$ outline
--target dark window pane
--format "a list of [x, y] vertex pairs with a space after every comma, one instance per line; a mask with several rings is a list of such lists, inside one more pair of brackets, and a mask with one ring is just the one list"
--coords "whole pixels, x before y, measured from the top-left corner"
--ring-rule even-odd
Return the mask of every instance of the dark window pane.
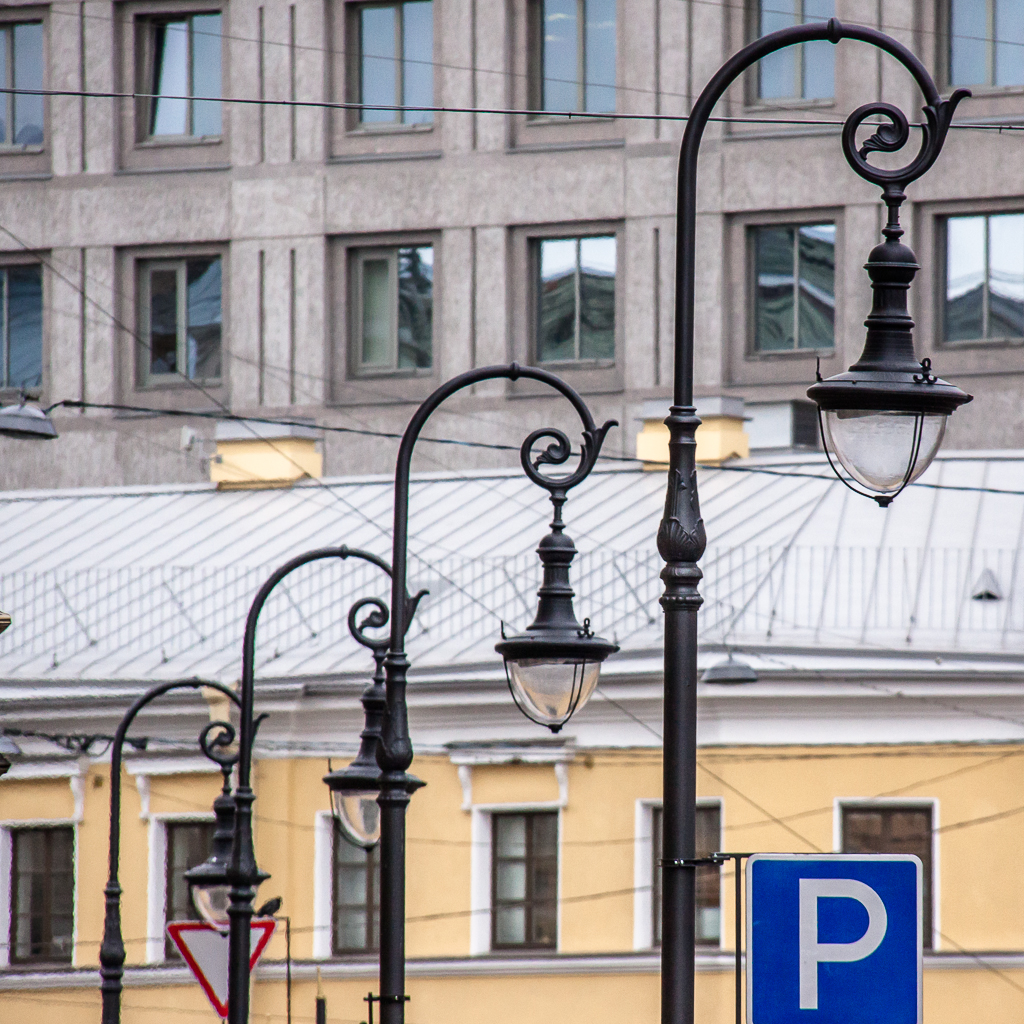
[[951, 84], [963, 86], [989, 83], [987, 29], [988, 21], [988, 0], [951, 0], [950, 33], [950, 68]]
[[806, 349], [831, 349], [834, 343], [834, 326], [835, 226], [830, 224], [799, 227], [799, 252], [798, 257], [799, 279], [799, 347]]
[[221, 35], [221, 14], [196, 15], [192, 20], [192, 82], [191, 95], [196, 98], [193, 103], [193, 115], [192, 134], [199, 136], [219, 136], [222, 130], [221, 109], [222, 82], [221, 61], [222, 46]]
[[[0, 144], [9, 144], [14, 140], [8, 134], [8, 126], [13, 124], [10, 114], [14, 99], [12, 95], [5, 95], [0, 101]], [[8, 50], [11, 34], [11, 28], [0, 28], [0, 82], [4, 83], [8, 82]]]
[[[14, 52], [14, 89], [39, 90], [43, 89], [43, 28], [41, 23], [27, 23], [14, 26], [13, 34]], [[43, 145], [43, 96], [18, 94], [14, 98], [14, 142], [18, 145]]]
[[495, 815], [493, 819], [492, 876], [492, 942], [495, 947], [521, 946], [554, 948], [557, 938], [557, 814], [546, 813]]
[[553, 111], [570, 111], [578, 108], [579, 54], [577, 0], [542, 0], [542, 109]]
[[21, 829], [12, 831], [11, 962], [35, 962], [70, 963], [72, 956], [74, 893], [74, 832], [69, 826], [40, 829]]
[[794, 348], [794, 229], [787, 227], [761, 227], [754, 230], [755, 286], [755, 349], [762, 352], [786, 350]]
[[923, 944], [926, 949], [932, 947], [932, 820], [930, 808], [885, 807], [857, 808], [842, 808], [843, 853], [909, 854], [918, 856], [922, 863]]
[[985, 217], [954, 217], [947, 220], [945, 323], [945, 340], [958, 341], [979, 339], [984, 336], [984, 302], [986, 259], [986, 244]]
[[539, 294], [537, 356], [539, 362], [575, 359], [576, 323], [576, 283], [578, 251], [577, 239], [542, 240], [539, 245]]
[[222, 289], [220, 256], [207, 259], [187, 261], [187, 309], [188, 319], [186, 341], [187, 375], [191, 379], [215, 379], [221, 376], [221, 305]]
[[8, 362], [5, 386], [27, 388], [40, 387], [42, 382], [42, 272], [39, 266], [11, 267], [6, 273], [7, 280]]
[[989, 219], [988, 271], [989, 295], [989, 314], [988, 337], [1024, 337], [1024, 215], [1020, 214], [992, 215]]
[[429, 246], [398, 249], [398, 368], [430, 368], [432, 364], [433, 249]]
[[[398, 104], [396, 81], [397, 77], [395, 7], [367, 7], [360, 10], [360, 99], [363, 103], [393, 106]], [[360, 120], [367, 123], [390, 122], [397, 120], [395, 110], [361, 109]]]
[[[788, 47], [765, 56], [758, 64], [759, 86], [758, 95], [764, 99], [790, 98], [796, 94], [796, 48]], [[798, 0], [760, 0], [759, 17], [759, 37], [798, 23]]]
[[149, 371], [151, 375], [174, 374], [177, 369], [178, 305], [178, 275], [174, 268], [154, 270], [150, 271], [150, 310]]
[[[184, 872], [204, 862], [210, 856], [214, 826], [214, 822], [189, 822], [185, 823], [167, 823], [166, 831], [165, 921], [198, 920], [199, 916], [190, 897], [189, 887], [184, 877]], [[165, 940], [165, 957], [172, 958], [181, 957], [175, 945], [167, 936]]]
[[[408, 107], [428, 107], [433, 105], [433, 14], [431, 0], [415, 0], [403, 4], [402, 45], [402, 70], [403, 90], [402, 105]], [[402, 119], [406, 123], [429, 123], [433, 121], [433, 112], [428, 110], [405, 110]]]
[[157, 24], [155, 28], [154, 53], [154, 78], [152, 88], [157, 97], [152, 103], [152, 117], [150, 132], [153, 136], [182, 135], [188, 133], [188, 102], [187, 98], [188, 93], [188, 23], [185, 19]]
[[580, 239], [579, 359], [614, 359], [616, 244], [615, 236]]
[[[695, 931], [698, 944], [719, 944], [721, 935], [720, 868], [711, 865], [698, 867], [696, 874]], [[661, 901], [662, 897], [662, 878], [663, 812], [661, 807], [652, 809], [652, 899], [653, 945], [660, 945], [662, 936]], [[696, 817], [695, 852], [698, 858], [708, 857], [721, 849], [721, 812], [718, 806], [697, 807]]]
[[585, 0], [585, 41], [584, 54], [585, 76], [585, 110], [592, 112], [613, 112], [616, 108], [616, 0]]
[[367, 851], [349, 842], [336, 822], [333, 837], [332, 949], [335, 954], [359, 952], [371, 952], [377, 948], [379, 937], [379, 856], [377, 847]]

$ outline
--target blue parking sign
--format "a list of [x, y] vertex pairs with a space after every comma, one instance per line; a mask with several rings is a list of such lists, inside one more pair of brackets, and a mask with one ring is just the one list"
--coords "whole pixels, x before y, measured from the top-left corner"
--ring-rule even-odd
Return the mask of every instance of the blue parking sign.
[[917, 857], [906, 855], [824, 855], [756, 854], [748, 860], [747, 875], [747, 1024], [922, 1024], [922, 864]]

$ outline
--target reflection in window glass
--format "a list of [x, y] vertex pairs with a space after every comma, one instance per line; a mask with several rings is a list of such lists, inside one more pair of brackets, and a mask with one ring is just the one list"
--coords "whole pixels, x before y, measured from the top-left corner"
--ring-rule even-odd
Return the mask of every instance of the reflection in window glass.
[[[834, 96], [834, 46], [826, 41], [814, 41], [784, 48], [768, 55], [758, 63], [758, 98], [768, 100], [791, 99], [828, 99]], [[826, 21], [835, 15], [835, 0], [759, 0], [757, 11], [757, 36], [760, 37], [781, 29], [804, 23]]]
[[[192, 901], [189, 886], [184, 877], [186, 871], [204, 862], [210, 854], [214, 827], [214, 822], [175, 822], [166, 824], [165, 922], [200, 919]], [[167, 936], [165, 940], [165, 958], [181, 958], [175, 943]]]
[[787, 351], [797, 349], [831, 349], [834, 344], [835, 225], [827, 224], [752, 228], [755, 290], [754, 347], [757, 352]]
[[616, 109], [616, 0], [542, 0], [539, 7], [540, 29], [540, 106], [542, 110], [557, 112], [578, 110], [597, 113], [612, 112]]
[[960, 86], [980, 85], [995, 86], [1024, 86], [1024, 6], [1017, 0], [949, 0], [949, 64], [950, 84]]
[[[421, 108], [433, 106], [433, 13], [431, 0], [410, 0], [405, 3], [365, 6], [358, 9], [359, 39], [358, 68], [359, 102], [370, 105], [359, 110], [360, 121], [365, 124], [412, 124], [433, 122], [433, 111]], [[397, 107], [421, 109], [380, 109]]]
[[152, 100], [149, 130], [151, 136], [216, 136], [222, 132], [221, 111], [221, 16], [218, 12], [153, 23], [152, 35], [153, 57], [153, 76], [150, 88], [156, 97]]
[[152, 383], [178, 377], [193, 380], [215, 380], [221, 377], [222, 311], [222, 264], [219, 256], [156, 262], [144, 266], [143, 279], [146, 291], [146, 300], [143, 340], [146, 377]]
[[7, 268], [0, 272], [0, 286], [3, 290], [4, 319], [2, 386], [23, 389], [38, 389], [42, 383], [42, 268], [38, 265], [26, 265]]
[[340, 826], [335, 821], [333, 834], [332, 951], [335, 955], [358, 952], [372, 952], [379, 947], [379, 893], [380, 887], [379, 846], [368, 851], [351, 843], [345, 836]]
[[492, 947], [553, 948], [556, 943], [557, 897], [557, 812], [493, 815], [492, 884]]
[[360, 370], [384, 372], [427, 370], [432, 367], [433, 259], [433, 246], [427, 245], [363, 252], [357, 256], [359, 308], [359, 339], [358, 362]]
[[614, 359], [616, 249], [616, 236], [540, 240], [538, 264], [537, 362], [549, 362]]
[[[0, 83], [4, 88], [16, 90], [43, 90], [43, 27], [41, 21], [10, 25], [0, 26]], [[44, 97], [40, 94], [8, 92], [0, 100], [0, 145], [39, 146], [43, 145]]]
[[1024, 337], [1024, 214], [997, 214], [986, 216], [952, 217], [946, 221], [946, 257], [945, 340], [951, 342]]
[[11, 963], [71, 963], [73, 947], [74, 879], [74, 832], [70, 826], [12, 829], [11, 886]]

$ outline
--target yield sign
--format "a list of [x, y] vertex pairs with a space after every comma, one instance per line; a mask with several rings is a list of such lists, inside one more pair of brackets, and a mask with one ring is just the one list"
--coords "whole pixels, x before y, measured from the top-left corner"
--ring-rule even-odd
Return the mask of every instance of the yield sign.
[[[189, 921], [178, 921], [167, 924], [167, 932], [197, 979], [221, 1019], [228, 1016], [228, 984], [229, 936], [205, 922]], [[250, 955], [249, 968], [251, 972], [269, 941], [276, 926], [276, 921], [270, 918], [254, 919], [250, 926]]]

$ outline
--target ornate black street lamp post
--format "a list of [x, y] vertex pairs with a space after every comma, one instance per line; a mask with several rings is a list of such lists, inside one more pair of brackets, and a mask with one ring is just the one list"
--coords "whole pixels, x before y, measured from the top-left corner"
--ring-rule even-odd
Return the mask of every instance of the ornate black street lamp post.
[[[910, 132], [905, 114], [888, 103], [861, 105], [847, 119], [842, 135], [843, 152], [856, 174], [881, 187], [889, 215], [883, 242], [872, 251], [867, 267], [874, 293], [864, 353], [848, 372], [815, 383], [807, 393], [819, 406], [825, 450], [883, 507], [925, 469], [938, 449], [948, 414], [971, 397], [933, 375], [929, 360], [915, 361], [907, 301], [909, 285], [918, 267], [912, 251], [901, 242], [898, 212], [906, 186], [928, 170], [940, 152], [956, 106], [968, 93], [960, 89], [944, 101], [923, 64], [899, 42], [874, 29], [842, 25], [835, 18], [826, 23], [801, 25], [763, 36], [737, 53], [720, 68], [697, 99], [685, 128], [678, 171], [675, 302], [675, 354], [673, 403], [666, 422], [670, 433], [666, 510], [658, 532], [658, 549], [666, 564], [663, 571], [665, 616], [662, 897], [662, 1024], [691, 1024], [694, 1018], [697, 613], [702, 601], [698, 589], [705, 534], [697, 494], [694, 433], [700, 422], [693, 406], [693, 373], [697, 159], [702, 133], [718, 100], [745, 70], [772, 52], [807, 41], [851, 39], [866, 42], [890, 54], [909, 70], [925, 99], [921, 147], [910, 165], [896, 170], [880, 170], [867, 163], [870, 152], [896, 152], [908, 142]], [[856, 130], [872, 115], [886, 121], [857, 149]]]
[[[356, 558], [368, 562], [390, 575], [390, 566], [375, 554], [342, 546], [312, 550], [290, 560], [273, 573], [259, 590], [249, 609], [244, 636], [241, 686], [238, 701], [240, 712], [237, 759], [237, 786], [229, 797], [226, 789], [215, 805], [217, 823], [211, 856], [206, 862], [186, 872], [196, 908], [209, 923], [229, 933], [228, 1024], [247, 1024], [249, 1015], [250, 929], [256, 887], [269, 877], [257, 866], [252, 833], [252, 807], [255, 797], [251, 787], [252, 749], [260, 719], [254, 719], [255, 637], [260, 613], [274, 589], [292, 572], [316, 560]], [[363, 748], [372, 750], [377, 744], [384, 710], [379, 677], [384, 643], [365, 635], [365, 629], [387, 624], [388, 607], [377, 598], [363, 598], [352, 607], [347, 620], [354, 637], [375, 652], [379, 670], [362, 697], [366, 718]], [[374, 829], [366, 814], [366, 800], [358, 801], [362, 793], [376, 793], [378, 773], [359, 773], [355, 804], [351, 799], [333, 800], [342, 826], [358, 842], [359, 829]], [[402, 590], [410, 619], [422, 594], [410, 599]], [[361, 610], [369, 605], [373, 610], [361, 624], [356, 621]], [[375, 836], [363, 833], [362, 846], [374, 845]], [[338, 785], [348, 798], [352, 792]], [[415, 786], [418, 782], [408, 777], [408, 784]], [[331, 778], [345, 773], [332, 773]]]
[[[211, 688], [238, 704], [238, 698], [231, 689], [219, 683], [194, 679], [159, 683], [137, 699], [125, 713], [114, 735], [111, 748], [109, 841], [108, 852], [108, 879], [105, 889], [105, 915], [104, 934], [99, 953], [101, 982], [102, 1024], [120, 1024], [120, 1004], [125, 957], [125, 950], [121, 928], [119, 868], [121, 791], [121, 768], [127, 733], [139, 713], [155, 699], [173, 690]], [[230, 724], [222, 722], [210, 722], [200, 734], [200, 745], [209, 757], [216, 746], [223, 746], [222, 740], [231, 741]], [[212, 758], [220, 763], [219, 757]]]
[[[582, 422], [582, 447], [577, 468], [572, 473], [545, 475], [540, 466], [561, 466], [573, 456], [569, 439], [562, 431], [548, 427], [529, 434], [521, 448], [521, 465], [530, 480], [549, 491], [554, 511], [550, 534], [541, 540], [538, 552], [544, 569], [536, 617], [523, 634], [504, 636], [496, 648], [504, 658], [510, 690], [518, 706], [533, 720], [557, 731], [594, 691], [601, 664], [618, 646], [593, 635], [586, 619], [581, 626], [573, 611], [568, 569], [577, 551], [564, 530], [562, 512], [569, 490], [584, 480], [593, 468], [605, 436], [615, 421], [597, 427], [587, 406], [573, 389], [548, 371], [514, 364], [470, 370], [439, 387], [417, 410], [403, 434], [396, 466], [394, 508], [391, 638], [384, 658], [386, 711], [379, 740], [364, 733], [364, 740], [373, 740], [349, 768], [327, 777], [335, 796], [344, 791], [353, 797], [370, 788], [360, 782], [373, 773], [367, 765], [369, 751], [375, 749], [379, 778], [381, 898], [380, 921], [380, 988], [381, 1024], [403, 1024], [405, 1007], [405, 816], [410, 794], [420, 782], [407, 773], [413, 758], [406, 703], [407, 674], [410, 664], [404, 650], [405, 636], [419, 597], [407, 597], [408, 522], [411, 463], [416, 442], [428, 418], [447, 398], [476, 383], [497, 379], [531, 379], [550, 387], [569, 401]], [[532, 450], [542, 439], [550, 443], [536, 456]]]

